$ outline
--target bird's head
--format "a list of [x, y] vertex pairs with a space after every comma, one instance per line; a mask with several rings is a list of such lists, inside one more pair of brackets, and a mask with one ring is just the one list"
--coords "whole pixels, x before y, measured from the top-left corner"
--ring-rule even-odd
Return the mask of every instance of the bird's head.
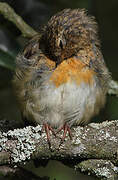
[[97, 36], [97, 25], [94, 19], [94, 17], [88, 16], [85, 10], [83, 9], [65, 9], [53, 16], [51, 18], [48, 22], [45, 28], [44, 34], [43, 36], [46, 49], [49, 55], [52, 60], [56, 61], [56, 63], [61, 63], [62, 61], [75, 55], [79, 52], [79, 50], [83, 49], [91, 45], [91, 43], [99, 44]]

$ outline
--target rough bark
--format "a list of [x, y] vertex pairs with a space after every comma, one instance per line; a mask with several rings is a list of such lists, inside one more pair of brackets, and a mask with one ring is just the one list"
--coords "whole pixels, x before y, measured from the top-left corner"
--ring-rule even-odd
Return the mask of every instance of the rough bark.
[[118, 178], [118, 167], [115, 166], [111, 161], [107, 160], [102, 160], [94, 159], [90, 159], [92, 160], [87, 160], [83, 161], [77, 165], [75, 167], [76, 170], [80, 170], [81, 172], [88, 173], [88, 174], [96, 176], [101, 179], [102, 177], [102, 179], [117, 180]]
[[[117, 169], [118, 163], [118, 120], [112, 121], [106, 121], [100, 124], [92, 123], [84, 127], [80, 127], [80, 126], [72, 128], [73, 139], [71, 141], [68, 136], [67, 136], [64, 142], [61, 142], [61, 137], [63, 132], [55, 137], [50, 132], [50, 140], [51, 146], [49, 146], [45, 132], [41, 133], [42, 125], [35, 126], [37, 127], [30, 126], [20, 129], [9, 130], [8, 132], [0, 132], [0, 165], [4, 165], [8, 164], [12, 165], [16, 165], [23, 162], [27, 162], [29, 160], [33, 159], [33, 160], [37, 159], [40, 161], [43, 159], [53, 159], [61, 161], [69, 166], [73, 168], [80, 169], [89, 173], [94, 174], [97, 170], [93, 172], [92, 167], [92, 163], [91, 164], [91, 170], [90, 167], [90, 161], [93, 162], [93, 159], [96, 159], [96, 166], [99, 159], [103, 161], [99, 161], [100, 166], [107, 168], [107, 171], [112, 172], [110, 175], [114, 176], [113, 175], [113, 165], [114, 167], [114, 173], [116, 177], [118, 171], [118, 167]], [[106, 167], [106, 162], [112, 163], [108, 166], [110, 170]], [[106, 173], [104, 177], [107, 175], [110, 173]], [[95, 168], [94, 162], [93, 169]], [[101, 172], [101, 178], [103, 175]], [[89, 168], [89, 171], [86, 169]], [[97, 174], [96, 172], [96, 176], [98, 176]], [[100, 172], [99, 175], [100, 177]]]

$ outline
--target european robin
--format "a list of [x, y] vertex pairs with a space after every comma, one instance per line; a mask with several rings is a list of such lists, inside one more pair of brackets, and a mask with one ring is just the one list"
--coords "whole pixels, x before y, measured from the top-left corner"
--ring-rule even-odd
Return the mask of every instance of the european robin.
[[59, 131], [64, 130], [62, 140], [64, 140], [68, 131], [69, 136], [71, 137], [70, 127], [74, 125], [76, 126], [89, 123], [90, 119], [99, 112], [100, 109], [104, 106], [110, 78], [110, 74], [106, 66], [101, 52], [99, 39], [98, 38], [98, 28], [94, 17], [87, 15], [87, 12], [83, 9], [65, 9], [52, 17], [44, 27], [40, 35], [37, 35], [31, 39], [23, 51], [23, 52], [18, 55], [16, 62], [16, 73], [13, 81], [16, 94], [20, 107], [20, 109], [23, 115], [27, 120], [36, 124], [42, 124], [46, 132], [48, 141], [50, 141], [50, 130], [54, 134]]

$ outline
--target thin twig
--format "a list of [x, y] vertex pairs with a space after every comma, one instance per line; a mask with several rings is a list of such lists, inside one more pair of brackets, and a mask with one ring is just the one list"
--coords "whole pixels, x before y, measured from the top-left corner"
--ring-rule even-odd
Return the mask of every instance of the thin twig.
[[7, 19], [16, 25], [16, 26], [21, 32], [24, 37], [30, 38], [37, 34], [37, 32], [25, 22], [24, 21], [20, 16], [16, 14], [14, 10], [6, 3], [0, 2], [0, 13]]

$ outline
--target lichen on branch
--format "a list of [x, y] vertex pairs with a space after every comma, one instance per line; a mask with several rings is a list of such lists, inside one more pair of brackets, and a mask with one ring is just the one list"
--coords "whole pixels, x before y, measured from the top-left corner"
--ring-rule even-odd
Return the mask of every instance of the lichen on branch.
[[77, 165], [75, 167], [76, 170], [80, 170], [81, 172], [90, 174], [91, 175], [96, 176], [101, 179], [101, 178], [109, 180], [114, 180], [118, 178], [118, 167], [115, 166], [111, 161], [107, 160], [95, 159], [90, 159], [92, 160], [87, 160], [83, 161]]
[[[50, 138], [51, 146], [50, 148], [47, 141], [46, 132], [41, 133], [42, 125], [35, 126], [37, 127], [30, 126], [20, 129], [9, 130], [8, 132], [0, 132], [0, 165], [10, 164], [12, 165], [21, 163], [26, 162], [29, 160], [33, 160], [38, 158], [39, 160], [46, 159], [53, 159], [58, 160], [64, 162], [67, 160], [71, 160], [73, 163], [73, 168], [76, 168], [74, 162], [82, 163], [75, 169], [83, 168], [83, 165], [87, 165], [83, 162], [86, 160], [91, 160], [87, 162], [89, 162], [93, 159], [100, 160], [107, 160], [105, 161], [99, 161], [103, 163], [102, 165], [104, 168], [106, 161], [110, 162], [114, 165], [110, 168], [113, 168], [113, 166], [117, 169], [118, 163], [118, 120], [112, 121], [106, 121], [102, 123], [98, 124], [96, 123], [92, 123], [84, 127], [80, 127], [80, 126], [72, 128], [73, 139], [71, 141], [68, 136], [62, 144], [61, 140], [62, 132], [55, 137], [51, 133]], [[7, 155], [3, 158], [3, 157], [3, 153]], [[90, 170], [91, 174], [93, 174], [93, 170]], [[99, 171], [95, 170], [94, 173]], [[71, 164], [66, 164], [69, 166]], [[115, 176], [118, 174], [116, 172]]]

